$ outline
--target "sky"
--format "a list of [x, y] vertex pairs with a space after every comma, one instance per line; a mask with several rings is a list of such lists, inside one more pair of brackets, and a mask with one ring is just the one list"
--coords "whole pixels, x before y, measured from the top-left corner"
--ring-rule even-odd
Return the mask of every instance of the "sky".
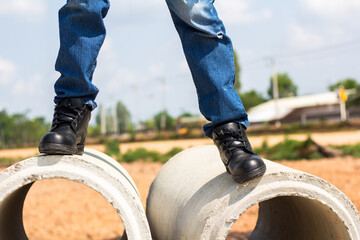
[[[254, 89], [266, 96], [272, 70], [269, 59], [274, 58], [277, 72], [287, 72], [297, 86], [300, 95], [326, 92], [329, 85], [348, 77], [354, 78], [360, 81], [360, 70], [358, 66], [360, 57], [360, 0], [216, 0], [214, 4], [239, 56], [242, 71], [241, 75], [242, 91]], [[122, 101], [130, 111], [134, 121], [149, 119], [165, 107], [171, 115], [176, 116], [184, 112], [199, 113], [196, 93], [180, 42], [164, 0], [112, 0], [110, 10], [105, 20], [107, 35], [99, 56], [93, 82], [100, 90], [96, 102], [107, 108], [114, 106], [117, 101]], [[4, 109], [9, 113], [27, 113], [29, 117], [44, 116], [50, 122], [53, 114], [54, 84], [59, 75], [54, 68], [59, 46], [58, 19], [58, 11], [66, 1], [28, 0], [0, 0], [0, 109]]]

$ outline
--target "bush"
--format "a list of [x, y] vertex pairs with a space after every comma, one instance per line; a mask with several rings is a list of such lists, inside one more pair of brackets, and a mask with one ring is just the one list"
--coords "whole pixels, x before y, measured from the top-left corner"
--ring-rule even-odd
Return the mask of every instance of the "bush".
[[120, 151], [119, 142], [116, 140], [108, 140], [110, 141], [105, 141], [104, 146], [105, 144], [105, 152], [106, 154], [115, 158], [119, 160], [120, 156]]
[[284, 141], [277, 144], [272, 147], [269, 147], [267, 141], [264, 141], [261, 148], [254, 149], [256, 153], [263, 155], [267, 158], [273, 160], [284, 160], [284, 159], [288, 160], [311, 159], [316, 159], [326, 157], [319, 151], [319, 147], [309, 136], [305, 141], [301, 141], [293, 140], [287, 138], [286, 137]]
[[345, 155], [350, 155], [356, 157], [360, 157], [360, 143], [353, 145], [348, 145], [337, 147], [342, 150]]
[[166, 153], [165, 156], [172, 157], [178, 153], [182, 151], [183, 151], [183, 149], [179, 147], [175, 147], [173, 148]]
[[1, 159], [0, 157], [0, 167], [7, 167], [12, 165], [19, 161], [21, 161], [21, 159], [13, 158], [6, 158], [2, 157]]
[[156, 151], [150, 151], [144, 148], [138, 148], [134, 150], [129, 150], [124, 154], [121, 157], [121, 161], [128, 162], [132, 162], [140, 160], [143, 161], [160, 162], [164, 163], [168, 161], [173, 156], [183, 150], [181, 149], [183, 148], [175, 147], [163, 155]]
[[161, 157], [160, 162], [164, 163], [168, 161], [171, 158], [180, 152], [184, 150], [183, 149], [179, 147], [175, 147], [173, 148], [163, 155]]
[[124, 154], [122, 156], [122, 161], [127, 162], [133, 162], [138, 160], [147, 161], [159, 161], [160, 159], [160, 155], [158, 152], [154, 151], [149, 151], [144, 148], [138, 148], [134, 150], [129, 150]]

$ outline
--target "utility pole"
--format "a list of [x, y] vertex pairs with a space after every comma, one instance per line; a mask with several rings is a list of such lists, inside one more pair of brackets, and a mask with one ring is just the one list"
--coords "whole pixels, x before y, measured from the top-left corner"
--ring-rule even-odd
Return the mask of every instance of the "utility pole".
[[167, 129], [166, 128], [166, 81], [165, 79], [161, 77], [160, 79], [161, 83], [162, 91], [162, 108], [161, 121], [160, 128], [163, 130]]
[[338, 93], [340, 105], [340, 112], [341, 120], [342, 122], [346, 122], [347, 120], [346, 106], [347, 96], [346, 89], [345, 91], [344, 87], [340, 86], [338, 90]]
[[3, 147], [5, 147], [6, 143], [5, 142], [5, 138], [4, 129], [1, 122], [0, 123], [0, 138], [1, 136], [0, 148]]
[[132, 87], [132, 88], [134, 92], [136, 106], [135, 123], [135, 130], [138, 130], [140, 126], [139, 119], [139, 115], [140, 113], [139, 108], [140, 110], [139, 99], [139, 90], [137, 85], [135, 83]]
[[99, 108], [100, 108], [100, 122], [101, 134], [104, 135], [106, 134], [106, 115], [104, 106], [101, 104]]
[[112, 112], [113, 122], [113, 133], [116, 135], [118, 132], [118, 126], [117, 115], [116, 102]]
[[275, 115], [276, 113], [275, 120], [275, 125], [276, 127], [280, 127], [281, 126], [281, 122], [279, 120], [279, 114], [280, 114], [278, 102], [279, 97], [278, 82], [276, 66], [275, 58], [271, 57], [270, 59], [273, 73], [273, 83], [272, 81], [273, 89], [273, 97], [275, 108]]
[[[1, 138], [0, 147], [4, 147], [6, 145], [5, 141], [5, 137], [4, 130], [2, 123], [0, 121], [0, 136]], [[0, 105], [0, 111], [1, 113], [3, 109]]]

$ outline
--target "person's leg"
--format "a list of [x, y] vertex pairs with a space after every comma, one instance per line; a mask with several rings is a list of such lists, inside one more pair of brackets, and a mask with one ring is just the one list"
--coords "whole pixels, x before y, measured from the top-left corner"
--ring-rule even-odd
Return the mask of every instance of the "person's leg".
[[180, 37], [185, 55], [197, 90], [200, 111], [211, 123], [204, 126], [204, 131], [207, 136], [213, 138], [215, 144], [219, 150], [221, 158], [227, 170], [232, 176], [234, 180], [240, 183], [247, 181], [260, 176], [264, 174], [266, 167], [262, 159], [254, 153], [246, 136], [245, 130], [249, 124], [246, 112], [240, 99], [234, 88], [235, 77], [233, 47], [230, 38], [226, 35], [225, 28], [222, 22], [219, 18], [213, 4], [214, 0], [166, 0], [173, 20]]
[[54, 85], [56, 94], [55, 103], [64, 98], [83, 97], [87, 103], [95, 107], [94, 101], [98, 91], [97, 87], [93, 85], [92, 81], [93, 73], [95, 69], [97, 56], [104, 40], [106, 31], [103, 20], [107, 13], [109, 8], [109, 0], [67, 0], [67, 3], [60, 9], [59, 14], [60, 47], [55, 66], [55, 68], [61, 75]]
[[101, 46], [105, 37], [105, 27], [102, 19], [106, 16], [109, 6], [109, 0], [68, 0], [66, 4], [59, 10], [60, 48], [55, 67], [57, 71], [62, 74], [55, 84], [55, 89], [56, 95], [54, 101], [56, 105], [51, 128], [49, 133], [45, 134], [40, 141], [39, 148], [40, 153], [53, 154], [82, 154], [84, 150], [84, 146], [87, 133], [87, 129], [90, 118], [91, 112], [96, 106], [95, 100], [98, 90], [92, 83], [92, 79], [96, 64], [96, 60]]
[[234, 89], [234, 85], [235, 77], [233, 47], [230, 39], [226, 34], [224, 25], [218, 17], [212, 0], [192, 0], [188, 1], [180, 0], [167, 0], [168, 5], [176, 28], [180, 36], [184, 52], [194, 80], [197, 91], [200, 111], [211, 123], [204, 126], [205, 135], [212, 138], [212, 131], [213, 127], [224, 122], [237, 121], [247, 128], [249, 124], [246, 113], [240, 98]]

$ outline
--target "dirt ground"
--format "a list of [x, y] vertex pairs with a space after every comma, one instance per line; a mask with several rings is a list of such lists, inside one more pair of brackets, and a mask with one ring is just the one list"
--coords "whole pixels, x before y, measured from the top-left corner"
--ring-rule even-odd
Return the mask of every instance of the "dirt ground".
[[[212, 144], [212, 140], [205, 138], [199, 139], [192, 139], [164, 141], [133, 142], [120, 144], [120, 150], [123, 154], [128, 150], [143, 147], [149, 150], [154, 150], [161, 153], [165, 153], [174, 147], [180, 147], [184, 149], [197, 145]], [[324, 146], [335, 145], [341, 145], [359, 143], [360, 141], [360, 130], [356, 131], [329, 132], [325, 133], [312, 133], [311, 136], [314, 141]], [[0, 150], [0, 158], [26, 158], [38, 154], [37, 148], [24, 148], [22, 149], [10, 149]], [[284, 140], [285, 136], [283, 135], [271, 135], [267, 136], [250, 136], [249, 138], [253, 147], [260, 147], [265, 140], [267, 141], [269, 146], [276, 144]], [[304, 141], [308, 136], [308, 134], [290, 134], [285, 137], [291, 139]], [[88, 147], [101, 151], [105, 149], [103, 145], [89, 145]]]
[[[119, 240], [123, 230], [122, 223], [114, 209], [100, 194], [81, 184], [63, 180], [45, 180], [36, 182], [30, 190], [24, 204], [24, 224], [29, 240], [83, 240], [87, 239], [106, 240]], [[345, 193], [358, 209], [360, 208], [360, 192], [358, 188], [360, 181], [359, 171], [360, 167], [360, 159], [348, 157], [320, 160], [282, 161], [278, 163], [316, 175], [328, 181]], [[127, 170], [134, 180], [139, 190], [144, 207], [146, 203], [146, 199], [150, 185], [162, 165], [161, 163], [137, 162], [133, 163], [122, 163], [123, 167]], [[241, 216], [229, 233], [227, 240], [234, 240], [247, 239], [254, 227], [257, 219], [257, 206], [254, 206]], [[184, 148], [191, 146], [210, 143], [207, 139], [203, 140], [187, 140], [180, 145], [180, 141], [167, 142], [167, 146], [157, 142], [140, 144], [151, 149], [164, 151], [175, 146], [180, 146]], [[353, 143], [360, 142], [359, 131], [351, 134], [347, 133], [340, 135], [321, 135], [322, 140], [317, 142], [325, 145], [339, 141], [349, 141]], [[305, 136], [295, 135], [301, 138]], [[261, 140], [250, 140], [254, 142]]]

